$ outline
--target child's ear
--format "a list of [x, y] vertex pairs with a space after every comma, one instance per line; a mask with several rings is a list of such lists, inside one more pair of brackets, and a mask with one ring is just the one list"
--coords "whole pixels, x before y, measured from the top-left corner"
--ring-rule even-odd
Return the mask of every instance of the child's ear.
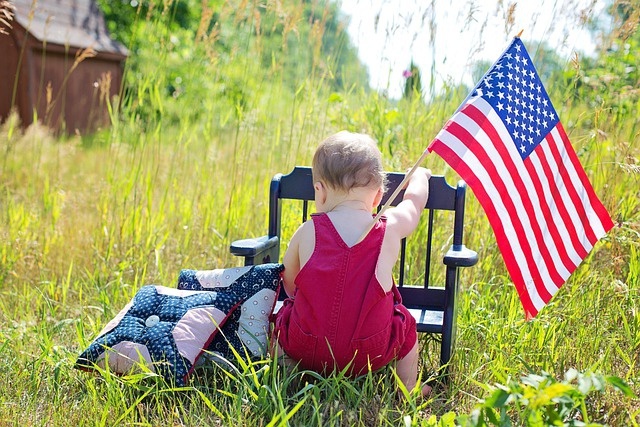
[[327, 195], [326, 189], [324, 185], [321, 181], [317, 181], [314, 183], [315, 197], [316, 201], [320, 201], [318, 202], [323, 203], [326, 201]]
[[382, 188], [380, 188], [377, 193], [374, 200], [373, 208], [377, 208], [381, 202], [384, 192]]

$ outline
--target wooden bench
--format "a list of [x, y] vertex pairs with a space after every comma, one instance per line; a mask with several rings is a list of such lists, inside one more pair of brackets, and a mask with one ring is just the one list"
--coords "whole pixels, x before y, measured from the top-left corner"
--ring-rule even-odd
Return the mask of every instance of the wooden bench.
[[[412, 249], [416, 239], [417, 252], [424, 255], [412, 260], [406, 238], [403, 242], [397, 269], [396, 281], [405, 305], [416, 319], [418, 332], [434, 334], [440, 343], [440, 373], [446, 381], [448, 371], [447, 367], [454, 349], [456, 328], [456, 295], [458, 291], [459, 268], [473, 266], [477, 261], [477, 253], [463, 246], [463, 233], [466, 183], [459, 181], [456, 187], [450, 186], [442, 176], [432, 176], [430, 180], [430, 195], [419, 228], [409, 238]], [[245, 265], [279, 262], [281, 242], [287, 242], [292, 235], [282, 236], [282, 221], [284, 208], [299, 211], [300, 219], [290, 231], [291, 235], [299, 224], [307, 220], [310, 206], [314, 200], [314, 192], [310, 167], [295, 167], [288, 175], [276, 174], [271, 181], [269, 203], [268, 234], [258, 238], [238, 240], [231, 244], [231, 253], [244, 258]], [[382, 201], [383, 205], [404, 177], [404, 173], [388, 173], [388, 189]], [[432, 255], [440, 249], [443, 266], [439, 262], [432, 262]], [[394, 206], [402, 200], [403, 190], [393, 202]], [[421, 284], [405, 277], [410, 275], [419, 277]], [[286, 200], [297, 201], [297, 207], [290, 202], [282, 203]]]

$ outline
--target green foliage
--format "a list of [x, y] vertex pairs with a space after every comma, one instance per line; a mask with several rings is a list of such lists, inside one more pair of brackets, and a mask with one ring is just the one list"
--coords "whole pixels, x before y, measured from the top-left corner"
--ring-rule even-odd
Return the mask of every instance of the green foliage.
[[[190, 386], [177, 390], [150, 373], [120, 377], [107, 372], [94, 376], [72, 369], [76, 356], [144, 283], [172, 286], [181, 268], [207, 269], [241, 264], [227, 252], [231, 240], [264, 234], [270, 176], [310, 162], [314, 146], [329, 133], [341, 129], [368, 132], [379, 141], [387, 169], [403, 170], [414, 162], [469, 92], [465, 86], [446, 86], [434, 99], [407, 98], [395, 101], [368, 89], [333, 2], [254, 1], [146, 3], [130, 10], [130, 3], [104, 2], [102, 7], [124, 7], [130, 21], [109, 18], [111, 27], [130, 47], [124, 97], [110, 128], [94, 135], [57, 140], [38, 125], [22, 132], [14, 114], [0, 128], [0, 357], [0, 421], [24, 425], [261, 425], [410, 426], [499, 425], [501, 419], [516, 426], [530, 423], [638, 425], [640, 421], [638, 390], [640, 358], [640, 155], [637, 90], [638, 30], [613, 35], [618, 50], [604, 50], [594, 59], [576, 57], [572, 64], [563, 64], [545, 48], [535, 49], [536, 65], [549, 71], [544, 80], [591, 183], [618, 224], [596, 247], [536, 319], [526, 322], [483, 211], [468, 192], [465, 243], [480, 254], [479, 264], [463, 273], [458, 310], [457, 349], [451, 364], [451, 384], [437, 387], [430, 398], [399, 401], [392, 368], [351, 381], [339, 373], [328, 378], [282, 369], [271, 360], [249, 361], [239, 355], [233, 365], [207, 364], [197, 369]], [[426, 337], [422, 342], [421, 373], [426, 380], [439, 356]], [[430, 155], [424, 164], [454, 183], [458, 178], [441, 159]], [[283, 218], [283, 229], [294, 229], [300, 216]], [[446, 241], [431, 260], [441, 269], [440, 255], [450, 244]], [[632, 22], [636, 9], [625, 9], [620, 22]], [[423, 248], [409, 249], [409, 257], [421, 258]]]
[[[574, 88], [573, 97], [595, 109], [608, 108], [613, 112], [613, 124], [618, 124], [634, 114], [638, 117], [640, 101], [640, 33], [637, 28], [640, 21], [640, 4], [636, 1], [616, 1], [610, 8], [612, 15], [617, 23], [616, 30], [605, 39], [602, 48], [602, 53], [593, 58], [586, 57], [579, 63], [575, 63], [574, 70], [565, 74], [566, 79], [571, 81]], [[632, 134], [638, 131], [638, 120], [632, 126]]]
[[523, 425], [534, 426], [598, 426], [602, 424], [589, 422], [588, 401], [591, 393], [604, 391], [606, 385], [612, 386], [629, 397], [636, 397], [628, 385], [618, 377], [579, 373], [574, 368], [566, 372], [563, 381], [558, 381], [547, 373], [526, 375], [520, 381], [510, 380], [504, 385], [495, 386], [489, 397], [485, 399], [467, 416], [457, 418], [460, 425], [470, 427]]
[[[98, 4], [104, 15], [107, 28], [113, 38], [119, 41], [136, 52], [140, 44], [145, 42], [145, 37], [136, 37], [137, 26], [142, 22], [157, 21], [161, 20], [173, 29], [196, 29], [192, 26], [198, 22], [198, 3], [192, 0], [177, 0], [165, 1], [160, 4], [147, 0], [98, 0]], [[171, 19], [164, 19], [167, 15]]]
[[[131, 54], [128, 59], [122, 111], [133, 126], [144, 126], [152, 130], [165, 123], [170, 126], [176, 123], [202, 123], [200, 115], [204, 113], [218, 119], [204, 124], [209, 131], [235, 125], [266, 101], [263, 97], [277, 93], [285, 103], [291, 103], [298, 91], [341, 91], [356, 85], [366, 88], [367, 74], [350, 42], [336, 4], [328, 1], [311, 1], [282, 3], [218, 2], [211, 4], [181, 0], [164, 3], [163, 7], [143, 1], [134, 8], [131, 3], [103, 2], [106, 19], [115, 36], [130, 46]], [[219, 103], [208, 103], [206, 98], [220, 99]], [[214, 110], [205, 108], [205, 104], [214, 106]]]
[[403, 98], [411, 98], [417, 95], [420, 96], [422, 92], [421, 74], [420, 70], [417, 66], [412, 60], [409, 68], [402, 73], [405, 78], [405, 85], [403, 93]]
[[625, 40], [617, 40], [612, 43], [609, 54], [594, 60], [587, 60], [584, 67], [582, 83], [578, 86], [580, 95], [585, 98], [594, 108], [609, 100], [613, 101], [610, 105], [614, 112], [616, 121], [623, 119], [631, 113], [638, 111], [638, 104], [640, 100], [640, 72], [638, 64], [640, 63], [640, 37], [636, 36]]
[[365, 69], [358, 61], [356, 52], [349, 40], [344, 23], [339, 12], [337, 2], [305, 0], [296, 8], [292, 8], [282, 16], [282, 10], [275, 11], [268, 7], [258, 7], [254, 28], [255, 33], [259, 37], [256, 46], [261, 59], [262, 67], [267, 69], [277, 66], [287, 87], [297, 88], [304, 79], [311, 74], [316, 74], [326, 81], [327, 85], [334, 90], [345, 90], [353, 85], [366, 86], [367, 76]]

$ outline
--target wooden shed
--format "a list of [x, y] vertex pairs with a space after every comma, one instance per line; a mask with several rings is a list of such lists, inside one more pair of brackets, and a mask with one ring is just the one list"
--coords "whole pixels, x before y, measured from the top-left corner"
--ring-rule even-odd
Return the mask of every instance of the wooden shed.
[[10, 28], [4, 27], [5, 34], [0, 34], [0, 120], [4, 122], [13, 108], [17, 111], [24, 126], [31, 124], [35, 119], [57, 131], [87, 133], [109, 123], [107, 102], [117, 102], [122, 83], [124, 67], [127, 51], [125, 47], [111, 39], [105, 26], [104, 18], [96, 2], [92, 0], [10, 0], [14, 14]]

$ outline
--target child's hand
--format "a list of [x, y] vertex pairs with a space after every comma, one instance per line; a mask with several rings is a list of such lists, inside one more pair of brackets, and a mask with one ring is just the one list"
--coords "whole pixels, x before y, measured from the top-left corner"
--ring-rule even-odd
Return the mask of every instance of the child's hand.
[[[425, 176], [427, 181], [429, 180], [432, 174], [430, 169], [427, 169], [422, 167], [418, 167], [410, 178], [405, 184], [403, 189], [406, 189], [409, 185], [409, 183], [415, 179], [420, 180], [424, 179]], [[406, 173], [408, 173], [411, 169], [409, 168]]]
[[428, 199], [429, 193], [429, 180], [431, 176], [431, 172], [429, 169], [418, 167], [411, 176], [405, 188], [403, 199], [396, 207], [387, 211], [388, 227], [391, 227], [397, 237], [402, 238], [407, 237], [417, 226]]
[[430, 169], [427, 169], [422, 167], [418, 167], [414, 173], [414, 176], [422, 174], [425, 175], [427, 180], [429, 180], [432, 175], [432, 173]]

